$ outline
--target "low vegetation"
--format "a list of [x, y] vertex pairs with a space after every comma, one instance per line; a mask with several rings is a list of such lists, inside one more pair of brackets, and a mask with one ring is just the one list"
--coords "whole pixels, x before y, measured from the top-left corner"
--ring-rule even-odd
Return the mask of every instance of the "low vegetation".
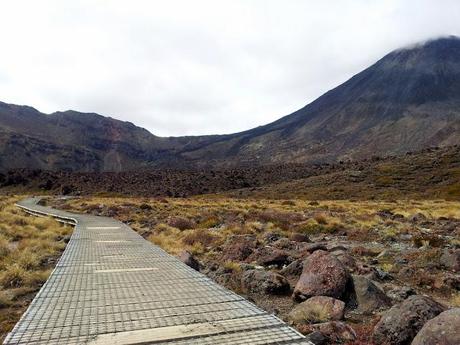
[[14, 197], [0, 196], [0, 343], [23, 313], [35, 294], [47, 279], [59, 256], [65, 247], [66, 239], [68, 239], [72, 228], [60, 224], [52, 219], [28, 216], [13, 204], [21, 197]]
[[[245, 272], [252, 269], [261, 269], [282, 274], [288, 279], [292, 290], [298, 278], [285, 268], [290, 263], [308, 256], [309, 251], [324, 249], [337, 256], [353, 274], [362, 274], [377, 282], [397, 302], [400, 294], [422, 294], [429, 295], [447, 306], [454, 307], [459, 305], [458, 287], [460, 282], [455, 272], [456, 268], [441, 260], [445, 251], [459, 249], [460, 213], [460, 202], [440, 200], [416, 200], [364, 201], [334, 200], [314, 201], [298, 199], [283, 200], [269, 199], [239, 199], [210, 195], [186, 198], [81, 197], [63, 200], [50, 199], [48, 202], [56, 207], [74, 211], [114, 217], [128, 224], [145, 238], [172, 254], [176, 255], [185, 250], [194, 255], [201, 263], [203, 272], [227, 287], [250, 298], [263, 308], [285, 319], [295, 305], [289, 294], [276, 295], [249, 291], [243, 285]], [[346, 315], [346, 322], [356, 330], [357, 344], [370, 343], [369, 334], [378, 318], [352, 313]], [[455, 257], [451, 263], [455, 266]]]

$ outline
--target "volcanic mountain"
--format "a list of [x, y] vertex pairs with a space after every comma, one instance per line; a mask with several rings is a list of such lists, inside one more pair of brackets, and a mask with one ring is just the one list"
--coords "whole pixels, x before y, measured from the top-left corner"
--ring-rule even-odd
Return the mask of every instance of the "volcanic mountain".
[[116, 171], [155, 167], [230, 167], [291, 162], [328, 162], [363, 158], [374, 155], [393, 155], [434, 146], [444, 146], [460, 144], [460, 38], [450, 36], [393, 51], [368, 68], [301, 109], [272, 123], [243, 132], [227, 135], [162, 138], [132, 124], [97, 115], [71, 111], [43, 114], [33, 108], [0, 103], [0, 168], [36, 168], [58, 170], [97, 171]]

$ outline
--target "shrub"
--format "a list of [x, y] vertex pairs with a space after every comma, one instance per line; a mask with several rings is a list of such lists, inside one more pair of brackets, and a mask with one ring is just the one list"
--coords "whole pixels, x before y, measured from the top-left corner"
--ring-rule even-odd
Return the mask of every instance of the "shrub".
[[321, 213], [316, 213], [313, 217], [318, 224], [325, 225], [328, 223], [328, 219], [326, 214], [323, 212], [319, 212]]
[[9, 246], [8, 242], [4, 236], [0, 235], [0, 259], [7, 256], [10, 252]]
[[7, 294], [5, 291], [0, 291], [0, 309], [3, 308], [9, 307], [12, 303], [11, 299]]
[[23, 285], [27, 278], [27, 272], [23, 268], [16, 264], [7, 267], [0, 275], [0, 285], [4, 288], [12, 288], [19, 287]]
[[261, 212], [257, 212], [255, 215], [257, 220], [264, 222], [271, 222], [285, 230], [286, 230], [294, 223], [299, 222], [304, 220], [304, 216], [302, 214], [293, 212], [281, 212], [274, 210], [266, 210]]
[[212, 216], [210, 216], [205, 218], [198, 223], [198, 227], [201, 228], [212, 228], [217, 226], [221, 223], [218, 217]]
[[441, 247], [444, 245], [445, 241], [442, 237], [432, 234], [422, 234], [420, 235], [414, 236], [412, 239], [414, 246], [418, 248], [423, 247], [431, 246], [432, 247], [437, 247], [435, 248]]
[[195, 227], [195, 223], [191, 220], [187, 218], [181, 217], [175, 216], [177, 217], [170, 217], [168, 220], [168, 225], [176, 228], [180, 230], [183, 230], [192, 229]]
[[152, 207], [148, 204], [144, 203], [139, 206], [140, 209], [145, 211], [152, 210]]
[[209, 232], [208, 230], [204, 229], [198, 229], [186, 233], [182, 240], [183, 243], [191, 246], [197, 243], [199, 243], [206, 247], [210, 245], [216, 240], [216, 236]]

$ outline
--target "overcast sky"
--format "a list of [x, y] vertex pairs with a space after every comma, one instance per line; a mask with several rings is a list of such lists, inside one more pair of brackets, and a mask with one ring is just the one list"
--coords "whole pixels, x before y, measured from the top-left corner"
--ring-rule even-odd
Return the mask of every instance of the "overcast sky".
[[97, 113], [132, 122], [161, 136], [236, 132], [271, 122], [300, 108], [365, 68], [393, 49], [440, 35], [460, 35], [460, 0], [359, 0], [315, 1], [223, 0], [73, 1], [0, 1], [0, 100], [10, 103], [30, 105], [46, 113], [69, 109]]

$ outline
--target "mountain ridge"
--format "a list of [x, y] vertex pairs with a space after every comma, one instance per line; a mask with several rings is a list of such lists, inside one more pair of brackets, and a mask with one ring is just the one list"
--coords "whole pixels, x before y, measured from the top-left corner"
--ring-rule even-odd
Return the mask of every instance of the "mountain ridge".
[[460, 38], [450, 36], [425, 42], [409, 48], [396, 49], [345, 82], [298, 110], [271, 123], [238, 133], [219, 135], [173, 137], [159, 137], [134, 124], [93, 113], [82, 113], [70, 110], [46, 115], [29, 106], [17, 106], [0, 102], [0, 169], [17, 168], [35, 168], [55, 170], [94, 171], [122, 171], [156, 167], [235, 167], [249, 165], [281, 164], [286, 162], [303, 163], [319, 163], [358, 159], [373, 155], [395, 155], [428, 147], [460, 144]]

